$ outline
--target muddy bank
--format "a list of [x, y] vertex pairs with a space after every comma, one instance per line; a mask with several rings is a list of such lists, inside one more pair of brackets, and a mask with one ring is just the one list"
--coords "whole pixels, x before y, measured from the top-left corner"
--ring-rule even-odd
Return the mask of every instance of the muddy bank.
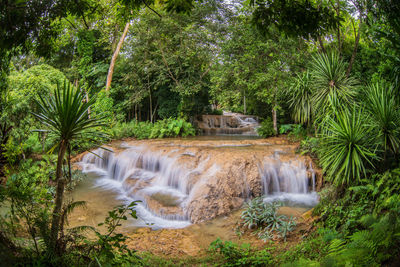
[[183, 229], [168, 229], [152, 230], [149, 228], [142, 228], [128, 234], [130, 239], [127, 243], [129, 248], [142, 252], [149, 252], [155, 255], [174, 258], [192, 256], [207, 256], [209, 244], [219, 238], [225, 241], [229, 240], [239, 244], [249, 243], [253, 249], [261, 249], [267, 246], [273, 246], [280, 250], [284, 250], [298, 243], [302, 238], [302, 236], [309, 228], [311, 220], [307, 217], [303, 218], [305, 209], [282, 207], [278, 213], [296, 217], [297, 226], [293, 232], [288, 235], [286, 243], [279, 239], [265, 242], [257, 238], [254, 232], [241, 228], [242, 234], [238, 235], [238, 227], [242, 210], [238, 210], [227, 216], [222, 216], [206, 222], [195, 224]]

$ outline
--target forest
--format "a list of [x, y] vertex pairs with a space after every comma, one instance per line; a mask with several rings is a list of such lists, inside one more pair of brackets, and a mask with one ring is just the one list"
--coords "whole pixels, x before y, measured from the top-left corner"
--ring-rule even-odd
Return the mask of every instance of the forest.
[[[0, 0], [0, 266], [400, 266], [400, 3], [395, 0], [169, 0]], [[226, 225], [199, 246], [195, 238], [190, 241], [200, 247], [197, 253], [181, 253], [179, 235], [190, 237], [207, 228], [207, 223], [216, 227], [223, 219]], [[94, 217], [89, 204], [94, 189], [80, 189], [84, 183], [94, 183], [106, 191], [95, 196], [103, 213]], [[312, 204], [295, 204], [283, 196], [299, 196], [312, 197]], [[79, 224], [80, 219], [93, 216], [95, 224]], [[136, 224], [133, 230], [126, 225], [143, 220], [146, 225]], [[118, 195], [108, 202], [106, 194], [111, 191]], [[108, 185], [99, 185], [107, 171]], [[279, 195], [278, 201], [267, 200]], [[166, 234], [169, 241], [160, 241]]]

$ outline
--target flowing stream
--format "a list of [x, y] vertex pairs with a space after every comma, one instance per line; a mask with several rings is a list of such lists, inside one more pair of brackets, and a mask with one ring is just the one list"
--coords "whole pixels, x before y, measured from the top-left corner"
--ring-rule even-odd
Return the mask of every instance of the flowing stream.
[[[124, 144], [115, 151], [99, 149], [85, 155], [79, 164], [84, 172], [90, 174], [92, 178], [87, 182], [92, 184], [92, 198], [99, 197], [105, 201], [104, 208], [109, 210], [111, 204], [129, 203], [135, 200], [141, 200], [137, 207], [137, 212], [140, 219], [133, 223], [137, 226], [150, 226], [154, 228], [183, 228], [194, 222], [208, 219], [238, 208], [260, 189], [265, 201], [280, 200], [291, 206], [298, 205], [305, 207], [311, 207], [317, 203], [317, 195], [315, 191], [315, 175], [313, 169], [299, 158], [293, 157], [281, 159], [280, 154], [285, 155], [293, 152], [284, 152], [269, 144], [259, 142], [255, 144], [241, 141], [237, 142], [205, 141], [206, 144], [188, 140], [184, 142], [147, 143], [143, 141], [138, 143]], [[232, 170], [237, 167], [241, 173]], [[267, 157], [264, 153], [270, 153]], [[256, 158], [259, 153], [260, 157]]]

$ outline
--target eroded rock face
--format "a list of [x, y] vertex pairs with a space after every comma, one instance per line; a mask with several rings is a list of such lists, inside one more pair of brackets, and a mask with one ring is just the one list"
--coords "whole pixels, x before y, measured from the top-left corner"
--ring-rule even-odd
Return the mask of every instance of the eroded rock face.
[[[187, 218], [193, 223], [202, 222], [233, 211], [241, 207], [247, 199], [262, 195], [263, 189], [260, 169], [265, 161], [272, 158], [287, 162], [296, 161], [308, 163], [311, 159], [294, 154], [296, 144], [290, 144], [286, 140], [277, 138], [259, 140], [187, 140], [169, 139], [146, 141], [129, 141], [123, 145], [126, 148], [106, 157], [107, 165], [105, 162], [99, 163], [100, 168], [110, 164], [120, 164], [121, 166], [106, 167], [119, 174], [118, 179], [122, 181], [127, 194], [134, 198], [138, 197], [146, 202], [146, 206], [154, 215], [170, 217], [174, 214]], [[139, 174], [143, 173], [146, 179], [141, 179]], [[87, 162], [94, 162], [90, 158]], [[113, 143], [110, 147], [117, 146]]]

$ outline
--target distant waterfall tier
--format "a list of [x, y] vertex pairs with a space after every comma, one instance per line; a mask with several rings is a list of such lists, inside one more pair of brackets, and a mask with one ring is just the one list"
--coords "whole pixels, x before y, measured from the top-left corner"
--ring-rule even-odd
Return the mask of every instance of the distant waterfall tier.
[[255, 116], [249, 116], [241, 114], [235, 113], [227, 113], [227, 115], [202, 115], [196, 123], [198, 127], [202, 130], [203, 134], [208, 135], [238, 135], [253, 136], [257, 136], [256, 130], [259, 125], [258, 118]]
[[253, 197], [264, 195], [266, 201], [278, 199], [292, 203], [298, 203], [310, 206], [316, 204], [316, 194], [313, 189], [313, 172], [311, 166], [304, 165], [305, 159], [300, 158], [294, 154], [294, 146], [287, 144], [271, 144], [259, 139], [246, 141], [238, 140], [226, 142], [218, 141], [170, 140], [138, 141], [131, 141], [135, 145], [123, 144], [110, 150], [98, 149], [86, 154], [79, 163], [84, 171], [96, 174], [95, 186], [105, 190], [110, 190], [117, 193], [118, 198], [128, 203], [135, 200], [140, 200], [137, 210], [139, 217], [156, 228], [177, 228], [184, 227], [190, 224], [208, 220], [230, 212], [241, 207], [243, 203]]
[[262, 182], [263, 191], [265, 196], [264, 201], [273, 201], [277, 200], [289, 202], [289, 204], [295, 203], [310, 206], [317, 205], [318, 199], [315, 189], [315, 174], [311, 166], [308, 168], [301, 162], [282, 162], [278, 160], [270, 159], [272, 160], [265, 161], [260, 169]]

